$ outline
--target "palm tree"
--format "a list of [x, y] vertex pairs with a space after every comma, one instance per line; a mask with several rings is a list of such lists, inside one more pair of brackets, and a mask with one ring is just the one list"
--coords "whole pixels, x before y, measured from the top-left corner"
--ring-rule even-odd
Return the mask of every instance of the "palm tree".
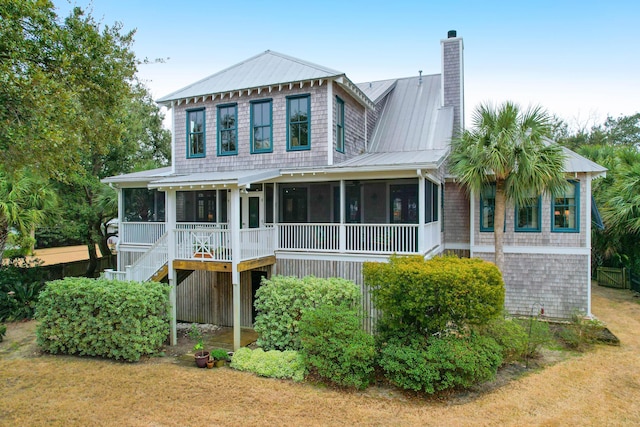
[[38, 225], [45, 221], [47, 213], [51, 212], [57, 204], [57, 196], [45, 180], [29, 173], [23, 173], [18, 176], [11, 176], [0, 172], [0, 259], [2, 259], [10, 228], [15, 228], [21, 233], [29, 233]]
[[503, 243], [505, 210], [508, 203], [525, 206], [532, 197], [547, 193], [554, 195], [561, 193], [567, 186], [564, 176], [564, 154], [562, 148], [548, 139], [552, 131], [550, 116], [540, 106], [521, 111], [519, 106], [508, 101], [494, 109], [492, 105], [482, 104], [474, 112], [472, 129], [464, 131], [461, 136], [452, 142], [452, 150], [449, 160], [450, 170], [471, 193], [478, 195], [485, 186], [495, 183], [495, 206], [494, 223], [495, 263], [502, 272], [504, 263]]

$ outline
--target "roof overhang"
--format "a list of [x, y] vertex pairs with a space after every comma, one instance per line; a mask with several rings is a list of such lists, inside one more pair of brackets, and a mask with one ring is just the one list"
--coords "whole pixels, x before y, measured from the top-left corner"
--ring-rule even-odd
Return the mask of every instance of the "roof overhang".
[[284, 90], [301, 89], [305, 87], [311, 88], [318, 86], [326, 85], [330, 81], [334, 81], [339, 85], [364, 107], [371, 109], [375, 109], [375, 104], [353, 83], [343, 74], [324, 78], [317, 78], [251, 87], [212, 93], [195, 96], [181, 97], [173, 99], [162, 98], [156, 102], [168, 108], [175, 106], [194, 104], [201, 102], [212, 101], [210, 102], [231, 101], [245, 96], [258, 95], [266, 95]]
[[113, 176], [102, 179], [101, 182], [120, 187], [146, 185], [150, 182], [160, 179], [170, 175], [172, 169], [170, 166], [161, 168], [138, 172]]
[[155, 188], [159, 190], [174, 189], [207, 189], [231, 187], [246, 188], [252, 184], [276, 178], [280, 176], [280, 170], [276, 169], [269, 169], [267, 170], [233, 171], [219, 172], [213, 172], [197, 173], [185, 175], [176, 175], [153, 181], [148, 184], [148, 188]]

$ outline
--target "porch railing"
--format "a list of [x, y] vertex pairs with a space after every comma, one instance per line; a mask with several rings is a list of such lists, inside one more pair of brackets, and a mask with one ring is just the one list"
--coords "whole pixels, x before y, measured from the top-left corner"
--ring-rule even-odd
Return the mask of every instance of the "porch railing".
[[175, 230], [176, 238], [176, 258], [181, 259], [187, 259], [221, 261], [231, 261], [231, 252], [230, 231], [226, 229], [204, 228], [184, 229]]
[[348, 224], [346, 227], [346, 250], [350, 252], [402, 253], [418, 253], [418, 224], [396, 224], [380, 225], [358, 224]]
[[339, 224], [278, 224], [277, 226], [279, 231], [278, 235], [279, 239], [278, 245], [279, 249], [292, 250], [317, 251], [339, 251]]
[[385, 254], [395, 253], [402, 254], [409, 254], [425, 252], [440, 244], [440, 222], [435, 222], [424, 225], [424, 241], [420, 245], [420, 225], [416, 224], [344, 224], [344, 242], [342, 248], [340, 243], [341, 229], [341, 224], [277, 224], [278, 250], [322, 252], [376, 253]]
[[120, 244], [152, 244], [159, 240], [166, 230], [166, 226], [164, 222], [120, 222], [118, 231]]
[[228, 223], [212, 223], [190, 222], [177, 222], [176, 225], [176, 229], [186, 230], [201, 229], [205, 228], [208, 229], [228, 229]]
[[124, 271], [105, 270], [104, 275], [106, 279], [127, 280], [143, 282], [150, 280], [153, 275], [160, 270], [160, 268], [168, 262], [168, 248], [167, 244], [168, 238], [167, 234], [163, 234], [159, 239], [130, 266], [126, 266]]
[[240, 254], [241, 260], [245, 260], [263, 257], [266, 256], [273, 255], [275, 250], [273, 226], [268, 226], [263, 228], [252, 228], [240, 230], [240, 245], [241, 249]]

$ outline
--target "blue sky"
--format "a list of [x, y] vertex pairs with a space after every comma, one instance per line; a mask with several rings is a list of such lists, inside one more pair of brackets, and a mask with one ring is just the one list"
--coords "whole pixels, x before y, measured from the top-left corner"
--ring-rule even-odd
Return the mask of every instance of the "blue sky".
[[420, 69], [425, 75], [440, 73], [440, 40], [445, 38], [448, 30], [455, 29], [465, 42], [465, 100], [467, 124], [475, 106], [482, 102], [498, 103], [508, 99], [523, 106], [540, 105], [564, 119], [574, 128], [601, 123], [608, 116], [632, 115], [640, 111], [640, 2], [634, 1], [482, 1], [376, 1], [252, 1], [84, 0], [53, 0], [61, 16], [66, 16], [73, 4], [89, 10], [98, 21], [108, 25], [120, 21], [126, 30], [136, 29], [134, 49], [139, 58], [167, 58], [165, 63], [139, 66], [139, 75], [157, 98], [269, 49], [342, 71], [355, 83], [416, 75]]

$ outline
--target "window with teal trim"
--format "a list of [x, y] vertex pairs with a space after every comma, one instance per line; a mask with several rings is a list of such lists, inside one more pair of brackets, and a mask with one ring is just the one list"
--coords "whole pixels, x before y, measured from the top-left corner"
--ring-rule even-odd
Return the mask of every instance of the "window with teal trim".
[[310, 149], [310, 95], [295, 96], [287, 97], [287, 150], [306, 150]]
[[344, 124], [344, 101], [336, 96], [336, 150], [342, 153], [344, 153], [345, 148], [344, 147], [345, 143], [344, 139], [345, 135]]
[[521, 206], [516, 206], [515, 213], [515, 232], [541, 232], [541, 197], [537, 197], [533, 197], [527, 200], [527, 203]]
[[551, 230], [555, 232], [579, 232], [579, 182], [574, 181], [570, 181], [564, 194], [553, 198], [552, 209], [552, 225]]
[[483, 188], [480, 194], [480, 231], [489, 232], [494, 232], [495, 200], [495, 184], [491, 184], [484, 187]]
[[192, 158], [205, 157], [205, 109], [199, 109], [197, 110], [187, 110], [187, 157]]
[[425, 223], [428, 223], [438, 221], [438, 211], [439, 207], [438, 200], [438, 185], [426, 179], [425, 186]]
[[251, 101], [251, 153], [273, 152], [272, 141], [272, 101], [270, 100]]
[[217, 116], [218, 126], [218, 155], [234, 155], [238, 153], [237, 140], [237, 105], [235, 104], [218, 106], [218, 112]]

